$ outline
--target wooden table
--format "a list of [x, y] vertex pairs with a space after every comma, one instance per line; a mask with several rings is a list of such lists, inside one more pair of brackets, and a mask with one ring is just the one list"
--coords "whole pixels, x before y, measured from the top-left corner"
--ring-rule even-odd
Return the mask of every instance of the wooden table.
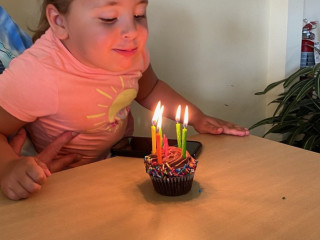
[[320, 154], [314, 153], [254, 136], [244, 137], [198, 135], [191, 138], [203, 142], [203, 147], [191, 192], [183, 196], [175, 197], [165, 197], [156, 193], [148, 176], [145, 172], [142, 159], [134, 158], [117, 157], [69, 170], [53, 174], [40, 192], [23, 201], [10, 201], [0, 194], [0, 240], [31, 239], [78, 239], [162, 239], [243, 239], [247, 240], [256, 239], [320, 239]]

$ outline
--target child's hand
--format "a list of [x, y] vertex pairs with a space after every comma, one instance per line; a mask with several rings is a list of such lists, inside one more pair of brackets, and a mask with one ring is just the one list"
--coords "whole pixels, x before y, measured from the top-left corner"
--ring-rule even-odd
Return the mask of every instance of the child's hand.
[[[76, 161], [78, 161], [80, 156], [77, 154], [72, 154], [61, 157], [57, 160], [53, 161], [60, 149], [75, 136], [70, 132], [65, 132], [49, 145], [40, 153], [33, 157], [21, 157], [8, 163], [8, 164], [4, 170], [1, 181], [1, 188], [4, 194], [9, 198], [13, 200], [17, 200], [29, 197], [32, 193], [39, 191], [46, 180], [51, 174], [51, 172], [59, 171], [64, 169]], [[13, 138], [10, 144], [15, 152], [19, 155], [22, 146], [25, 140], [25, 130], [20, 130], [16, 138]]]
[[46, 165], [37, 160], [37, 158], [33, 157], [22, 157], [12, 161], [10, 161], [4, 170], [4, 174], [2, 175], [1, 188], [3, 192], [9, 199], [13, 200], [17, 200], [25, 198], [28, 198], [31, 194], [40, 190], [42, 185], [44, 184], [47, 178], [51, 174]]
[[194, 122], [193, 126], [199, 133], [220, 134], [226, 134], [238, 136], [248, 136], [250, 131], [246, 128], [242, 127], [230, 122], [225, 121], [220, 119], [214, 118], [204, 115], [203, 116], [199, 118], [199, 120]]

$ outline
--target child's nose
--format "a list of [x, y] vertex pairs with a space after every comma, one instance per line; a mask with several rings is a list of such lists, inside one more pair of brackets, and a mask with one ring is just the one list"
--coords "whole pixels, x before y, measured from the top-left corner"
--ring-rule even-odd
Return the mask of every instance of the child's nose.
[[136, 38], [137, 34], [137, 27], [135, 22], [134, 19], [132, 20], [127, 19], [129, 20], [125, 22], [124, 25], [122, 32], [122, 37], [127, 39], [129, 39], [127, 38], [132, 39]]

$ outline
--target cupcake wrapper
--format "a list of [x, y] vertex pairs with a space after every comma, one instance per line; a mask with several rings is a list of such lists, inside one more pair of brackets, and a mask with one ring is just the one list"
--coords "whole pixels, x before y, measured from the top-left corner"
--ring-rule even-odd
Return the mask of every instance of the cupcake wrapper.
[[167, 179], [161, 178], [159, 178], [151, 176], [150, 177], [152, 181], [155, 191], [162, 195], [169, 196], [177, 196], [185, 194], [190, 191], [192, 186], [194, 174], [182, 177], [165, 178]]

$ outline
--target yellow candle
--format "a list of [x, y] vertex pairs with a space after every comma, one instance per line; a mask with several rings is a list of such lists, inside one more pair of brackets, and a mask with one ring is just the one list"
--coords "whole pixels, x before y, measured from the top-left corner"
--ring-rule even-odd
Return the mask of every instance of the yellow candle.
[[184, 120], [182, 134], [182, 157], [185, 158], [186, 156], [186, 149], [187, 137], [187, 133], [188, 117], [188, 107], [187, 105], [185, 109]]
[[176, 123], [176, 128], [177, 142], [178, 148], [181, 148], [181, 130], [180, 121], [181, 109], [181, 105], [179, 105], [176, 113], [176, 119], [175, 117]]

